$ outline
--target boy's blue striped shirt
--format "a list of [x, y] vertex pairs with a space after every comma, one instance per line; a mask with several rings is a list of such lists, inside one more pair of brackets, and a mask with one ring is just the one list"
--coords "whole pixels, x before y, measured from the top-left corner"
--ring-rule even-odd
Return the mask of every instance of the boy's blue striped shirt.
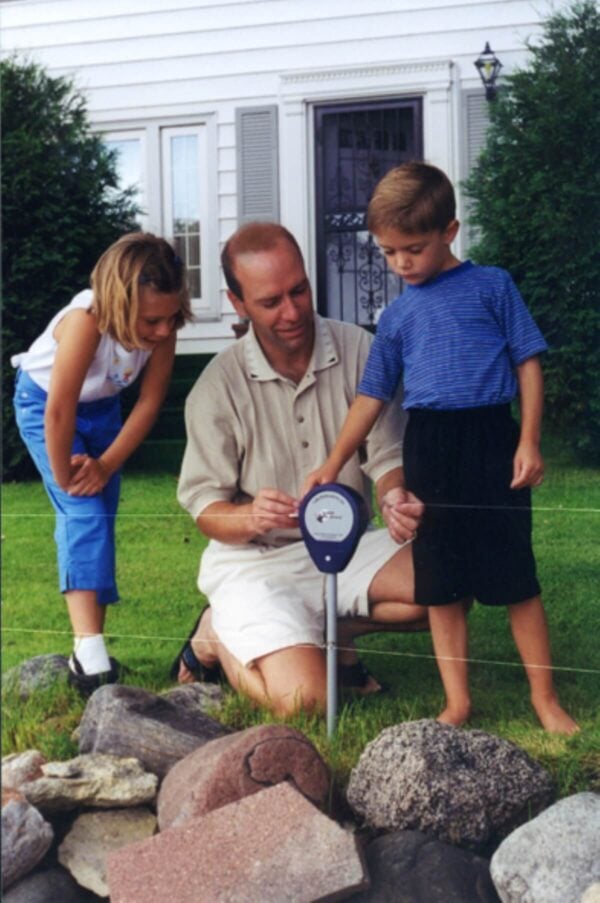
[[509, 273], [499, 268], [478, 266], [467, 261], [420, 286], [410, 286], [382, 313], [358, 393], [388, 401], [393, 398], [402, 374], [404, 379], [404, 406], [444, 410], [508, 403], [516, 396], [517, 386], [514, 368], [529, 358], [547, 350], [547, 344], [526, 307]]

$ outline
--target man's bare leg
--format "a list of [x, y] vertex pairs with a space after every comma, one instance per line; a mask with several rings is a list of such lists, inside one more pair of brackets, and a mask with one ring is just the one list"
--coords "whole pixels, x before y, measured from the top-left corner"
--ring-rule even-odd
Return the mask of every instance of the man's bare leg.
[[[368, 591], [370, 610], [368, 617], [345, 618], [338, 621], [338, 661], [343, 665], [350, 665], [358, 662], [358, 656], [354, 648], [354, 640], [358, 637], [377, 632], [409, 632], [429, 629], [427, 608], [415, 605], [412, 601], [414, 596], [412, 554], [410, 546], [404, 546], [375, 574]], [[382, 688], [373, 677], [369, 676], [366, 684], [359, 690], [364, 695], [378, 691]]]
[[[323, 651], [318, 647], [309, 645], [289, 647], [259, 658], [251, 668], [245, 666], [234, 657], [220, 641], [212, 626], [212, 612], [208, 607], [203, 614], [196, 633], [191, 642], [194, 654], [206, 668], [220, 663], [231, 686], [258, 704], [271, 709], [276, 714], [284, 716], [301, 710], [310, 711], [324, 709], [326, 702], [326, 661]], [[194, 683], [194, 677], [181, 661], [178, 679], [180, 683]]]

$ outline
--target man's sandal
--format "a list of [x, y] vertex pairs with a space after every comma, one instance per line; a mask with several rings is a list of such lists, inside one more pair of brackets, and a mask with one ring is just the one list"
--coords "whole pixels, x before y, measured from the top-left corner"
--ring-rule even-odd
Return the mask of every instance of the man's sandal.
[[[365, 690], [368, 683], [369, 679], [375, 680], [367, 669], [363, 662], [360, 659], [351, 664], [338, 664], [338, 678], [341, 689], [350, 692], [355, 692], [359, 693]], [[376, 695], [387, 691], [389, 687], [377, 681], [380, 685], [380, 689], [372, 692]]]
[[93, 674], [86, 674], [75, 653], [72, 653], [68, 662], [68, 683], [80, 692], [81, 696], [88, 697], [97, 689], [106, 684], [112, 684], [119, 681], [124, 670], [122, 666], [116, 659], [109, 656], [110, 670]]
[[201, 618], [204, 613], [204, 610], [197, 620], [186, 641], [172, 664], [170, 671], [171, 678], [176, 679], [178, 678], [181, 662], [193, 676], [197, 682], [214, 683], [219, 683], [226, 680], [222, 667], [219, 662], [213, 666], [206, 666], [199, 660], [194, 652], [192, 645], [192, 641], [197, 631]]

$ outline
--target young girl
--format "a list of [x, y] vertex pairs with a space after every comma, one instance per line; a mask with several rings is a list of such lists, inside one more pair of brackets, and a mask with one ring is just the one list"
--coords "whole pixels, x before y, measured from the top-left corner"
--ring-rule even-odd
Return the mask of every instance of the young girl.
[[[106, 605], [118, 601], [115, 573], [115, 520], [119, 496], [121, 466], [148, 434], [164, 401], [174, 359], [176, 330], [192, 318], [183, 264], [165, 240], [146, 233], [132, 233], [117, 240], [100, 258], [91, 275], [91, 290], [84, 290], [57, 313], [29, 350], [12, 358], [11, 363], [18, 368], [14, 401], [18, 428], [40, 474], [56, 513], [55, 539], [57, 544], [60, 590], [65, 596], [74, 634], [74, 650], [69, 660], [69, 681], [85, 694], [103, 683], [118, 680], [119, 664], [108, 656], [103, 635]], [[124, 424], [121, 420], [119, 394], [144, 370], [139, 397]]]

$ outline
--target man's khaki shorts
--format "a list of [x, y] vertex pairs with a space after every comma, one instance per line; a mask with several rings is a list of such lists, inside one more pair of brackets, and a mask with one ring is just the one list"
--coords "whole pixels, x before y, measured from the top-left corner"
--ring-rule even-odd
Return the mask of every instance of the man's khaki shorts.
[[[325, 575], [316, 569], [302, 540], [280, 547], [250, 545], [234, 546], [211, 540], [202, 557], [198, 583], [201, 591], [208, 597], [212, 612], [212, 624], [219, 639], [233, 656], [245, 666], [252, 665], [257, 658], [288, 647], [307, 644], [321, 646], [324, 642], [325, 602]], [[369, 616], [368, 589], [375, 575], [400, 548], [385, 529], [370, 529], [364, 534], [350, 563], [338, 576], [338, 616]]]

